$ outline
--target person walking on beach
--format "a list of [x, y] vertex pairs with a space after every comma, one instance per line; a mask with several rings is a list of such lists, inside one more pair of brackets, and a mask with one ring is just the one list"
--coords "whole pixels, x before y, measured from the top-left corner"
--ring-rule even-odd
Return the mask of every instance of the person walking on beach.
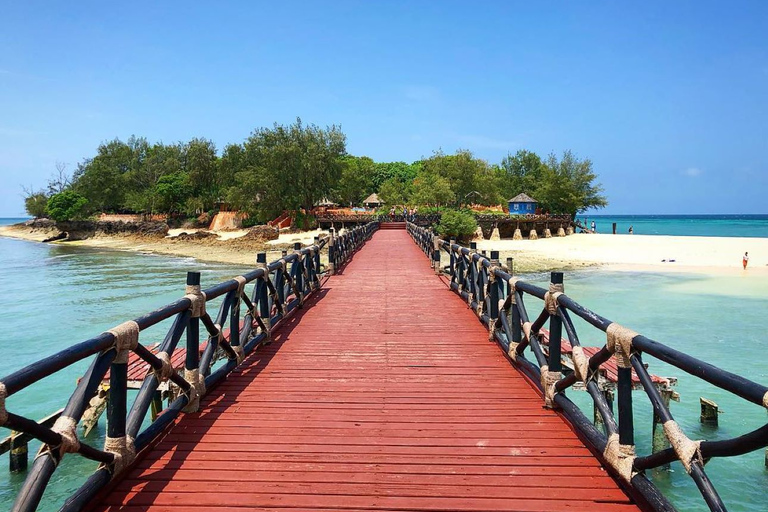
[[633, 226], [630, 226], [628, 231], [630, 235], [633, 234]]
[[592, 221], [591, 224], [591, 231], [594, 233], [596, 233], [596, 225], [595, 221]]
[[748, 252], [745, 252], [745, 253], [743, 257], [743, 269], [746, 269], [749, 259]]

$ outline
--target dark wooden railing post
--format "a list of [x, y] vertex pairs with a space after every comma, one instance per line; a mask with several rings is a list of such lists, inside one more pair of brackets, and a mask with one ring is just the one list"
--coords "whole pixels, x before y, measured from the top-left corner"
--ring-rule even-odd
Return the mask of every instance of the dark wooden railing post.
[[336, 267], [335, 256], [335, 231], [332, 226], [329, 230], [328, 255], [329, 261], [329, 275], [333, 275], [335, 271]]
[[490, 325], [494, 326], [499, 314], [499, 310], [500, 286], [499, 288], [500, 280], [493, 273], [495, 268], [499, 266], [499, 251], [491, 251], [491, 268], [489, 271], [489, 280], [490, 284], [489, 297], [489, 307]]
[[[558, 313], [550, 311], [549, 357], [548, 364], [550, 372], [562, 372], [561, 351], [562, 327], [562, 319]], [[551, 284], [556, 287], [563, 284], [563, 272], [551, 272]]]
[[[257, 281], [256, 285], [257, 289], [256, 293], [259, 309], [259, 315], [266, 329], [266, 340], [265, 344], [271, 343], [271, 313], [272, 305], [267, 282], [270, 278], [267, 262], [267, 255], [265, 252], [257, 253], [257, 267], [264, 268], [264, 274], [262, 278]], [[277, 288], [278, 300], [284, 300], [279, 296], [283, 286], [277, 287], [277, 281], [275, 285]]]
[[300, 309], [304, 301], [305, 292], [304, 289], [304, 281], [303, 276], [304, 262], [300, 253], [302, 245], [299, 241], [294, 244], [294, 251], [296, 255], [296, 259], [293, 261], [291, 269], [293, 279], [294, 279], [299, 301]]
[[432, 257], [434, 269], [436, 274], [440, 276], [441, 270], [440, 238], [436, 236], [433, 236], [432, 239], [433, 248]]
[[[185, 361], [185, 369], [190, 372], [199, 369], [199, 329], [200, 319], [194, 315], [190, 317], [186, 335], [187, 341]], [[200, 286], [200, 280], [201, 276], [200, 272], [188, 272], [186, 283], [188, 288], [191, 287]]]
[[618, 377], [617, 386], [618, 418], [619, 440], [621, 445], [634, 445], [633, 407], [632, 402], [632, 381], [631, 377], [632, 371], [631, 367], [625, 368], [619, 366], [617, 370]]

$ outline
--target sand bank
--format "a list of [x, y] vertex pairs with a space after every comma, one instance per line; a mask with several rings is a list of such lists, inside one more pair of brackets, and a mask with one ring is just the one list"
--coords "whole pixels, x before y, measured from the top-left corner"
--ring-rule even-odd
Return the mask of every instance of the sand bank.
[[[258, 252], [267, 252], [267, 261], [279, 259], [283, 250], [292, 250], [294, 242], [300, 242], [305, 245], [312, 243], [315, 237], [322, 232], [318, 230], [298, 233], [282, 233], [278, 239], [267, 242], [259, 242], [242, 238], [249, 230], [226, 231], [216, 232], [217, 238], [198, 240], [181, 240], [176, 237], [182, 233], [191, 234], [202, 230], [192, 229], [174, 229], [169, 232], [169, 236], [163, 238], [128, 235], [98, 235], [84, 240], [61, 242], [52, 242], [72, 246], [88, 247], [193, 258], [203, 261], [253, 266]], [[58, 233], [57, 229], [35, 229], [22, 225], [0, 226], [0, 236], [40, 242]]]
[[[553, 270], [568, 270], [601, 265], [617, 270], [661, 272], [687, 272], [722, 275], [743, 273], [741, 259], [745, 251], [749, 251], [750, 261], [746, 272], [768, 275], [768, 238], [733, 238], [592, 234], [576, 234], [571, 236], [534, 240], [520, 240], [482, 241], [478, 243], [479, 250], [498, 250], [503, 263], [508, 256], [515, 258], [515, 270], [520, 273]], [[62, 242], [66, 244], [196, 258], [203, 261], [252, 265], [257, 252], [267, 251], [269, 261], [279, 258], [282, 250], [292, 250], [294, 242], [309, 244], [324, 231], [318, 230], [296, 233], [283, 233], [278, 239], [266, 242], [258, 242], [242, 238], [249, 230], [215, 232], [218, 238], [199, 240], [180, 240], [175, 237], [182, 232], [191, 233], [198, 231], [193, 229], [175, 229], [165, 238], [129, 236], [96, 236], [82, 241]], [[55, 234], [56, 230], [34, 230], [22, 225], [0, 226], [0, 235], [39, 242]]]
[[540, 270], [568, 269], [597, 265], [607, 265], [616, 270], [667, 272], [723, 273], [742, 273], [742, 257], [745, 251], [749, 252], [750, 259], [747, 272], [768, 273], [768, 239], [760, 238], [695, 237], [675, 236], [588, 234], [576, 234], [571, 236], [534, 240], [520, 240], [482, 241], [477, 244], [480, 250], [499, 250], [502, 262], [508, 257], [515, 257], [515, 266], [520, 272]]

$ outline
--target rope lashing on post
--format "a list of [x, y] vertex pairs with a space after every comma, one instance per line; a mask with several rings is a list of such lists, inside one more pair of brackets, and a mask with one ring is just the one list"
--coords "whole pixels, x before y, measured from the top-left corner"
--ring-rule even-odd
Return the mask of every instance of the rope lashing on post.
[[112, 334], [115, 340], [114, 346], [117, 353], [114, 360], [115, 364], [127, 364], [128, 360], [128, 352], [135, 349], [138, 345], [139, 331], [139, 325], [134, 321], [127, 321], [107, 331], [108, 333]]
[[669, 420], [663, 424], [664, 432], [671, 445], [685, 469], [687, 473], [691, 473], [691, 465], [696, 456], [699, 462], [703, 465], [703, 460], [700, 449], [701, 441], [693, 441], [685, 435], [677, 422], [673, 420]]
[[582, 347], [577, 345], [572, 345], [572, 352], [571, 356], [573, 361], [574, 371], [578, 379], [586, 384], [587, 382], [595, 377], [595, 372], [590, 372], [589, 364], [589, 360], [585, 354]]
[[530, 322], [524, 322], [522, 326], [523, 333], [526, 341], [530, 342], [531, 336], [532, 323]]
[[606, 348], [616, 357], [617, 365], [621, 368], [631, 368], [630, 356], [632, 352], [632, 342], [638, 333], [617, 323], [611, 323], [606, 330], [607, 338]]
[[636, 456], [634, 445], [624, 445], [620, 443], [619, 434], [616, 433], [609, 436], [603, 454], [604, 458], [609, 464], [619, 475], [623, 479], [628, 483], [637, 472], [633, 471], [633, 466]]
[[[103, 450], [114, 455], [114, 459], [111, 472], [113, 477], [119, 474], [134, 461], [136, 457], [136, 453], [134, 441], [132, 437], [126, 435], [121, 437], [114, 438], [106, 436]], [[101, 468], [108, 468], [108, 465], [102, 463]]]
[[516, 350], [519, 344], [519, 343], [510, 340], [509, 342], [509, 346], [507, 354], [513, 362], [516, 362], [517, 354]]
[[562, 374], [559, 372], [549, 371], [548, 365], [543, 365], [541, 368], [541, 385], [544, 392], [545, 407], [550, 408], [554, 408], [554, 396], [556, 391], [555, 388], [556, 383], [562, 378]]
[[[763, 406], [767, 408], [768, 408], [768, 393], [767, 391], [763, 397]], [[0, 382], [0, 385], [2, 385], [2, 390], [4, 393], [4, 384], [3, 386]], [[4, 397], [3, 399], [3, 413], [4, 411]]]
[[187, 285], [185, 292], [186, 293], [185, 298], [189, 299], [191, 303], [190, 308], [192, 312], [192, 318], [199, 318], [205, 315], [206, 311], [206, 298], [205, 293], [201, 291], [200, 285]]
[[183, 409], [184, 413], [196, 412], [199, 410], [200, 400], [206, 391], [204, 376], [200, 373], [199, 368], [197, 368], [190, 370], [185, 368], [184, 373], [184, 378], [190, 385], [190, 389], [188, 393], [188, 403]]
[[7, 390], [4, 383], [0, 382], [0, 426], [4, 425], [8, 419], [8, 413], [6, 407]]
[[[58, 448], [59, 452], [57, 460], [61, 459], [65, 453], [76, 453], [80, 447], [80, 443], [77, 434], [77, 420], [68, 416], [60, 416], [50, 429], [61, 436], [61, 443]], [[44, 445], [38, 454], [39, 456], [47, 452], [53, 452], [50, 446]]]
[[174, 374], [174, 369], [171, 363], [171, 359], [169, 354], [164, 351], [156, 353], [156, 357], [161, 361], [162, 365], [160, 369], [155, 369], [154, 373], [157, 379], [161, 383], [165, 382]]
[[247, 281], [244, 276], [237, 276], [233, 278], [238, 284], [236, 295], [234, 301], [232, 305], [233, 310], [237, 316], [239, 316], [241, 299], [243, 295], [244, 289]]
[[556, 284], [551, 282], [549, 285], [549, 291], [545, 293], [544, 299], [546, 308], [550, 315], [556, 315], [558, 306], [557, 298], [564, 293], [564, 285], [561, 283]]
[[242, 345], [238, 344], [239, 345], [231, 345], [231, 347], [235, 353], [236, 357], [237, 364], [239, 365], [244, 359], [244, 350]]

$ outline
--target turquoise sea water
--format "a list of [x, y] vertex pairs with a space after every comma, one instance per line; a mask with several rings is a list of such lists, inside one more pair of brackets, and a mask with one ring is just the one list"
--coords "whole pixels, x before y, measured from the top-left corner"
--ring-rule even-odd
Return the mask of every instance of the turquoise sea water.
[[612, 223], [617, 223], [617, 233], [626, 234], [631, 225], [635, 234], [652, 235], [695, 236], [728, 237], [768, 237], [768, 215], [621, 215], [615, 216], [593, 215], [579, 215], [577, 219], [584, 223], [585, 219], [588, 226], [595, 220], [596, 230], [600, 233], [612, 233]]
[[[202, 270], [204, 287], [241, 272], [240, 268], [224, 265], [202, 264], [191, 259], [165, 257], [20, 241], [0, 237], [0, 280], [3, 290], [0, 300], [0, 378], [29, 363], [175, 299], [183, 293], [185, 273], [189, 270]], [[568, 273], [565, 280], [567, 294], [600, 314], [683, 351], [762, 383], [768, 382], [768, 338], [763, 320], [768, 307], [768, 278], [759, 276], [735, 277], [616, 272], [595, 269]], [[681, 402], [671, 404], [672, 413], [692, 438], [720, 439], [745, 433], [768, 421], [766, 411], [729, 395], [662, 363], [647, 357], [652, 373], [677, 378]], [[763, 451], [736, 458], [712, 460], [706, 468], [731, 511], [765, 510], [765, 490], [768, 486], [768, 475], [763, 462]], [[64, 405], [86, 364], [77, 364], [8, 400], [8, 409], [39, 419]], [[42, 510], [55, 510], [96, 466], [76, 456], [67, 456], [54, 477]], [[682, 511], [705, 509], [695, 486], [678, 463], [671, 470], [654, 476], [656, 483]], [[640, 454], [650, 450], [651, 408], [641, 392], [635, 392], [636, 440]], [[0, 509], [9, 507], [24, 475], [8, 475], [6, 455], [0, 458]], [[713, 430], [699, 425], [699, 396], [715, 400], [721, 406], [720, 428]], [[576, 326], [585, 345], [603, 345], [604, 335], [583, 323]], [[142, 334], [142, 343], [161, 339], [170, 325], [166, 324]], [[567, 393], [592, 417], [585, 392]], [[87, 441], [98, 446], [103, 442], [104, 420]], [[544, 284], [548, 276], [534, 274], [527, 279]], [[532, 312], [536, 307], [530, 299], [527, 304]], [[38, 446], [30, 444], [32, 457]]]

